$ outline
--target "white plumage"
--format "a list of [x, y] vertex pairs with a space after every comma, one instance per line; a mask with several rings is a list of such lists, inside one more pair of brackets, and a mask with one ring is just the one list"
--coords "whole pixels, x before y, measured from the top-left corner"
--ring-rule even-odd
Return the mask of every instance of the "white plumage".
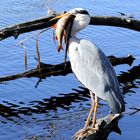
[[124, 102], [121, 91], [120, 92], [119, 84], [117, 79], [116, 74], [111, 64], [108, 59], [102, 51], [90, 41], [83, 39], [79, 39], [76, 37], [76, 33], [87, 26], [90, 22], [90, 18], [89, 14], [82, 14], [83, 9], [81, 8], [77, 8], [79, 9], [74, 9], [69, 12], [76, 15], [76, 17], [73, 23], [73, 25], [69, 42], [69, 46], [68, 53], [70, 60], [72, 69], [78, 80], [87, 88], [98, 97], [104, 100], [106, 100], [114, 113], [121, 113], [124, 109]]
[[[81, 39], [82, 40], [74, 39], [70, 39], [69, 49], [68, 52], [71, 64], [72, 69], [78, 80], [87, 88], [93, 93], [100, 98], [107, 101], [109, 104], [113, 112], [117, 113], [121, 112], [123, 104], [124, 104], [123, 101], [120, 89], [119, 88], [119, 84], [117, 79], [115, 75], [116, 75], [114, 70], [108, 59], [101, 50], [94, 45], [94, 44], [87, 40]], [[116, 103], [111, 103], [114, 102]]]

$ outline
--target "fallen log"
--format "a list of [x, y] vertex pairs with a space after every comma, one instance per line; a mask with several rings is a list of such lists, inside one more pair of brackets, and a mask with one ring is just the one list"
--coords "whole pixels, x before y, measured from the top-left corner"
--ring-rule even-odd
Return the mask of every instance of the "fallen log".
[[121, 131], [118, 126], [118, 120], [120, 119], [121, 115], [119, 114], [114, 114], [116, 115], [111, 114], [103, 118], [97, 120], [95, 127], [96, 128], [94, 128], [90, 126], [88, 128], [79, 130], [74, 136], [74, 140], [107, 140], [109, 134], [113, 131], [119, 134], [121, 134]]
[[[64, 63], [62, 63], [55, 65], [41, 63], [41, 69], [37, 68], [27, 71], [23, 73], [12, 75], [1, 77], [0, 78], [0, 82], [9, 81], [9, 80], [13, 80], [25, 77], [27, 78], [34, 77], [45, 78], [51, 76], [66, 75], [72, 72], [69, 60], [68, 62]], [[110, 61], [112, 64], [113, 65], [122, 64], [126, 63], [125, 64], [131, 65], [133, 62], [135, 58], [133, 58], [130, 54], [129, 56], [120, 58], [118, 58], [114, 56], [110, 56], [108, 57]]]
[[[0, 41], [9, 37], [13, 36], [15, 39], [21, 34], [33, 31], [42, 29], [47, 28], [51, 26], [57, 22], [57, 19], [53, 20], [50, 20], [56, 16], [57, 15], [52, 15], [42, 18], [38, 19], [23, 23], [18, 24], [10, 27], [6, 27], [6, 28], [0, 30]], [[120, 17], [116, 16], [92, 16], [91, 18], [90, 25], [97, 25], [112, 26], [121, 27], [130, 29], [138, 31], [140, 31], [140, 21], [135, 19]]]

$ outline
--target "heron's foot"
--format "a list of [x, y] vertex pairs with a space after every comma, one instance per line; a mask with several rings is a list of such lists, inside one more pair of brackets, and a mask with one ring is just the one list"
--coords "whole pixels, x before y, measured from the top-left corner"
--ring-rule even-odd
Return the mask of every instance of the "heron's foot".
[[91, 135], [97, 131], [97, 128], [89, 126], [88, 127], [81, 129], [74, 135], [74, 140], [78, 140], [86, 138], [90, 135]]

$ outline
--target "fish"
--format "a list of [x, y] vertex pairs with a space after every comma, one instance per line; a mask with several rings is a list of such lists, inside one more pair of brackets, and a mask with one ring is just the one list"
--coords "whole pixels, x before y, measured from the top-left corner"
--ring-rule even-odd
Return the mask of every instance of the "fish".
[[58, 47], [57, 48], [58, 52], [62, 49], [63, 50], [62, 43], [63, 37], [66, 44], [66, 42], [67, 38], [66, 40], [67, 36], [66, 38], [67, 34], [67, 31], [68, 33], [67, 27], [69, 27], [69, 26], [71, 22], [71, 21], [75, 16], [71, 14], [67, 14], [63, 16], [63, 17], [59, 19], [56, 25], [56, 29], [55, 34], [56, 32], [56, 38], [58, 42]]

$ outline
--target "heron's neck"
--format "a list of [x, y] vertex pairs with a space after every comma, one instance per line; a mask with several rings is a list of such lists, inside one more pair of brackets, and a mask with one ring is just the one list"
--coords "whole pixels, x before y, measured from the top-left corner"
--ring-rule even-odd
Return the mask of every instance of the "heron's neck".
[[72, 33], [69, 39], [69, 45], [74, 42], [79, 44], [80, 39], [78, 38], [77, 37], [75, 33], [73, 35]]
[[79, 40], [76, 35], [76, 32], [72, 31], [71, 30], [70, 39], [71, 40]]
[[71, 36], [69, 40], [69, 43], [75, 42], [79, 42], [80, 38], [79, 40], [76, 36]]
[[70, 38], [76, 38], [76, 33], [72, 30], [70, 34]]

